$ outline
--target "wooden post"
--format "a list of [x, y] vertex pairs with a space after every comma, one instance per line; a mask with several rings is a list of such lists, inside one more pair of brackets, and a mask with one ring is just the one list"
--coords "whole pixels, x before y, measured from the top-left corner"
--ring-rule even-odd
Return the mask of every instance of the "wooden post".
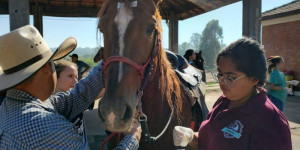
[[178, 53], [178, 19], [175, 12], [171, 12], [170, 14], [169, 25], [169, 50], [174, 52], [177, 53]]
[[29, 4], [29, 0], [9, 0], [9, 11], [10, 25], [10, 29], [11, 31], [21, 27], [29, 24], [29, 15], [30, 11]]
[[260, 43], [261, 43], [261, 0], [243, 0], [243, 36], [251, 37], [252, 38], [256, 40]]
[[42, 20], [43, 14], [43, 10], [41, 6], [35, 6], [34, 9], [34, 25], [38, 30], [43, 37], [43, 18]]

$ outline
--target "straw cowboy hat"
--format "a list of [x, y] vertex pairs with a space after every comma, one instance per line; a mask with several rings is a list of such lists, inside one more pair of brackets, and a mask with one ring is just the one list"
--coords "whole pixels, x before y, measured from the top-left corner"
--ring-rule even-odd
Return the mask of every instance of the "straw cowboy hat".
[[76, 48], [77, 44], [76, 40], [71, 37], [67, 38], [53, 53], [36, 28], [30, 25], [26, 25], [7, 34], [0, 36], [0, 91], [8, 89], [15, 86], [28, 78], [40, 69], [46, 63], [51, 60], [57, 60], [62, 58], [66, 56]]

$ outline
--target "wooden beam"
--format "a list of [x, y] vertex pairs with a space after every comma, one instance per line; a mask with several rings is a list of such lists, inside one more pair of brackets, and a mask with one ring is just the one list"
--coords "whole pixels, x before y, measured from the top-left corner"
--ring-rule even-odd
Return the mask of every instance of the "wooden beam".
[[252, 38], [256, 40], [260, 43], [261, 43], [261, 0], [243, 0], [243, 30], [242, 32], [243, 36], [251, 37]]
[[[210, 11], [211, 11], [220, 7], [228, 5], [233, 3], [236, 2], [241, 1], [239, 0], [186, 0], [193, 3], [207, 12]], [[216, 2], [219, 2], [221, 1], [220, 5], [218, 6], [213, 4]]]
[[177, 11], [175, 12], [180, 12], [178, 11], [184, 12], [192, 16], [194, 16], [190, 13], [188, 13], [190, 12], [182, 7], [177, 7], [176, 3], [171, 0], [172, 1], [166, 0], [164, 1], [168, 4], [167, 5], [171, 7], [175, 10]]
[[178, 19], [175, 12], [173, 11], [171, 12], [170, 12], [169, 29], [169, 50], [174, 52], [177, 53], [178, 53]]
[[45, 16], [49, 16], [62, 17], [60, 16], [69, 17], [97, 17], [97, 15], [99, 10], [100, 9], [96, 7], [94, 8], [82, 6], [80, 7], [74, 7], [68, 6], [70, 7], [56, 6], [43, 6], [43, 15]]
[[36, 4], [33, 8], [34, 12], [33, 11], [34, 17], [34, 25], [38, 30], [43, 37], [43, 17], [42, 19], [43, 15], [43, 10], [41, 6], [37, 5]]
[[0, 14], [9, 14], [9, 12], [8, 3], [6, 2], [0, 1]]
[[9, 11], [10, 25], [10, 29], [11, 31], [21, 27], [29, 24], [29, 14], [30, 10], [29, 5], [29, 0], [9, 0]]

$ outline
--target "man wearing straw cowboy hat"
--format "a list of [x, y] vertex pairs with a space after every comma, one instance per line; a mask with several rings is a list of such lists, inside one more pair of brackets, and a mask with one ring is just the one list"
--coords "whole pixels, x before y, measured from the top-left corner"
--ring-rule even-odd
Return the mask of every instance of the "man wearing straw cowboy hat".
[[[89, 149], [85, 135], [79, 134], [70, 121], [72, 119], [87, 109], [94, 101], [104, 86], [101, 64], [97, 65], [86, 78], [79, 81], [71, 91], [58, 93], [51, 96], [56, 86], [57, 80], [56, 72], [53, 61], [60, 59], [66, 56], [74, 50], [77, 44], [76, 40], [72, 37], [68, 38], [52, 53], [47, 44], [38, 31], [33, 26], [27, 25], [11, 32], [0, 37], [0, 91], [7, 91], [6, 96], [0, 107], [0, 149]], [[134, 130], [123, 139], [116, 149], [137, 149], [141, 131], [139, 124]]]

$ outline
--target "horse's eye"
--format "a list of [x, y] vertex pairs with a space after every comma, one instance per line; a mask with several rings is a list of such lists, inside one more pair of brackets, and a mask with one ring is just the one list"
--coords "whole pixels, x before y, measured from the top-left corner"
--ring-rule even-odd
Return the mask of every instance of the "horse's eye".
[[148, 35], [150, 35], [148, 36], [152, 35], [152, 34], [155, 29], [155, 24], [151, 24], [151, 25], [147, 27], [147, 32], [146, 30], [147, 34]]

